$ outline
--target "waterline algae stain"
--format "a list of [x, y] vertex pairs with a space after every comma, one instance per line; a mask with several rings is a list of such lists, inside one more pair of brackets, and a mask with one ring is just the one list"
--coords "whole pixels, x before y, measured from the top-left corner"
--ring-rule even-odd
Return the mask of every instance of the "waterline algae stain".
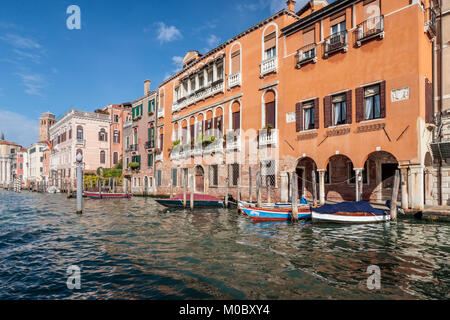
[[[450, 225], [417, 222], [412, 220], [372, 225], [313, 225], [309, 223], [252, 223], [250, 219], [231, 210], [221, 209], [170, 210], [160, 207], [153, 199], [143, 198], [85, 201], [83, 215], [75, 215], [76, 202], [62, 194], [51, 195], [25, 192], [19, 194], [0, 190], [0, 299], [449, 299]], [[68, 288], [68, 283], [73, 284], [73, 289]]]

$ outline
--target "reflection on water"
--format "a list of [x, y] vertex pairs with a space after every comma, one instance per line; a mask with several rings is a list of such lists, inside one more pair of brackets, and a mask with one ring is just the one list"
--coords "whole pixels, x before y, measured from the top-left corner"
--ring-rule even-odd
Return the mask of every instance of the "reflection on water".
[[[63, 195], [45, 195], [25, 192], [17, 194], [0, 191], [0, 299], [274, 299], [449, 299], [450, 228], [449, 224], [429, 224], [407, 221], [373, 225], [353, 225], [345, 226], [280, 223], [253, 223], [245, 217], [224, 209], [185, 211], [162, 209], [154, 200], [141, 198], [108, 200], [86, 200], [84, 214], [80, 216], [74, 214], [75, 200], [69, 200]], [[81, 267], [81, 290], [68, 290], [66, 270], [71, 264]], [[381, 290], [367, 290], [367, 267], [377, 264], [381, 270]]]

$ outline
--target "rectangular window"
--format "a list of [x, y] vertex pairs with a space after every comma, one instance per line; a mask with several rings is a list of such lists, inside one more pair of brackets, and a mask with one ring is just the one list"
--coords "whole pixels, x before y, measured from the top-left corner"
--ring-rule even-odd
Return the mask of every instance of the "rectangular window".
[[130, 137], [128, 136], [126, 140], [126, 145], [127, 149], [129, 149], [130, 143]]
[[177, 185], [177, 170], [178, 169], [175, 168], [171, 169], [172, 185], [174, 187], [178, 186]]
[[334, 96], [332, 99], [333, 107], [333, 111], [332, 115], [333, 119], [333, 125], [341, 125], [346, 123], [347, 114], [346, 113], [346, 95], [344, 94], [342, 95]]
[[153, 165], [153, 154], [151, 153], [149, 154], [148, 155], [148, 166], [150, 169]]
[[235, 163], [237, 164], [233, 164], [229, 165], [229, 180], [230, 186], [236, 187], [237, 185], [238, 187], [240, 172], [239, 164]]
[[217, 76], [218, 80], [222, 80], [223, 78], [223, 73], [224, 67], [223, 69], [223, 65], [222, 63], [218, 65], [217, 68]]
[[260, 162], [261, 181], [261, 185], [265, 187], [275, 187], [276, 185], [276, 178], [275, 180], [276, 174], [276, 164], [275, 160], [264, 160]]
[[364, 96], [365, 116], [365, 120], [369, 120], [381, 118], [381, 114], [380, 93], [380, 87], [381, 86], [377, 85], [376, 86], [372, 86], [370, 87], [364, 88]]
[[156, 170], [156, 183], [158, 187], [162, 186], [162, 170]]
[[234, 74], [240, 72], [240, 50], [236, 51], [231, 54], [231, 74]]
[[217, 187], [218, 185], [218, 165], [212, 165], [209, 167], [210, 179], [210, 186], [213, 187]]
[[113, 141], [115, 143], [120, 143], [120, 131], [118, 130], [114, 130]]
[[213, 81], [213, 72], [212, 67], [208, 69], [207, 76], [207, 80], [208, 84], [211, 84]]
[[265, 55], [264, 59], [266, 60], [272, 58], [276, 56], [276, 33], [274, 32], [264, 37], [264, 47]]
[[313, 102], [303, 103], [303, 112], [304, 112], [303, 116], [304, 122], [304, 130], [310, 130], [315, 128], [315, 123], [314, 104]]
[[117, 123], [119, 122], [119, 115], [115, 114], [114, 117], [114, 122]]

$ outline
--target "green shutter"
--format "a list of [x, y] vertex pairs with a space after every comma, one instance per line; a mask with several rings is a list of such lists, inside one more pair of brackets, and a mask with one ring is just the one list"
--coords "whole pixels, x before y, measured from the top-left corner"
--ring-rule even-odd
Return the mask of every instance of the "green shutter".
[[140, 107], [140, 114], [142, 117], [143, 113], [143, 104], [141, 104]]
[[132, 117], [134, 120], [135, 116], [135, 109], [133, 106], [132, 111]]
[[149, 153], [151, 154], [148, 154], [148, 166], [149, 168], [152, 167], [153, 163], [153, 154]]

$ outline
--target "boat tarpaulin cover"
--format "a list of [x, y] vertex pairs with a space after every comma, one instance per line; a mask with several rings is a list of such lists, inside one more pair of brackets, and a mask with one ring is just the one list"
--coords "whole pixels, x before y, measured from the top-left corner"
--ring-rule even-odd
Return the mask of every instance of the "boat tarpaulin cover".
[[372, 213], [375, 215], [384, 215], [386, 214], [384, 210], [374, 208], [368, 203], [364, 201], [358, 202], [345, 202], [337, 204], [331, 204], [322, 206], [314, 209], [314, 213], [324, 214], [347, 213], [356, 213], [361, 212], [368, 213]]

